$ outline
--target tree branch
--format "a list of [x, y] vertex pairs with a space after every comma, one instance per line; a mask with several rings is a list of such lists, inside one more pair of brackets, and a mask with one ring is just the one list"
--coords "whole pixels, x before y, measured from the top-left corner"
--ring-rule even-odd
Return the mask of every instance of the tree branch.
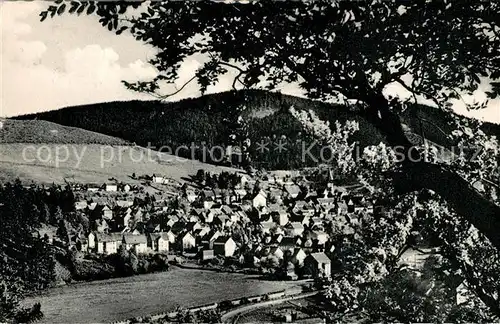
[[195, 79], [196, 79], [196, 75], [195, 75], [186, 82], [178, 89], [174, 92], [169, 94], [163, 95], [156, 95], [154, 92], [152, 95], [156, 96], [158, 99], [163, 100], [167, 98], [175, 95], [182, 91], [185, 87]]
[[412, 88], [407, 85], [406, 84], [400, 77], [396, 77], [392, 79], [401, 85], [412, 94], [415, 104], [418, 104], [418, 101], [415, 92]]

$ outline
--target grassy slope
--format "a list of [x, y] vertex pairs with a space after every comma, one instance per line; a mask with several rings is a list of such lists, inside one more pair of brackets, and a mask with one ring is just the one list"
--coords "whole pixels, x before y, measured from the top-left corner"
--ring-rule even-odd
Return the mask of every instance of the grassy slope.
[[[181, 159], [174, 156], [133, 146], [108, 146], [92, 144], [87, 145], [29, 144], [15, 144], [0, 144], [0, 182], [11, 181], [17, 178], [24, 182], [53, 183], [64, 183], [65, 179], [71, 182], [94, 183], [103, 183], [113, 177], [120, 181], [135, 183], [130, 177], [135, 172], [137, 176], [146, 174], [150, 175], [154, 173], [178, 180], [194, 175], [199, 168], [218, 173], [223, 170], [236, 171], [233, 169], [215, 166], [192, 160]], [[36, 150], [43, 146], [48, 147], [41, 152], [41, 160], [36, 158]], [[49, 149], [51, 153], [51, 159], [46, 161]], [[75, 152], [82, 157], [80, 161]], [[59, 163], [56, 162], [56, 157], [59, 157]]]
[[63, 126], [52, 122], [41, 120], [18, 120], [8, 119], [3, 122], [0, 139], [0, 144], [11, 143], [46, 143], [69, 144], [92, 144], [115, 145], [128, 145], [127, 141], [122, 139], [86, 130], [73, 127]]

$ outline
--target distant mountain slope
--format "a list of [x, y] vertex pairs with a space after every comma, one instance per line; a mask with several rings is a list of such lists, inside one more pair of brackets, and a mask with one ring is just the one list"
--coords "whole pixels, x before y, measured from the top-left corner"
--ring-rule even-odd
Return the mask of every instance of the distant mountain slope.
[[[64, 125], [77, 127], [125, 139], [143, 146], [151, 145], [158, 147], [167, 145], [172, 149], [185, 145], [190, 146], [193, 142], [197, 147], [204, 143], [208, 146], [229, 144], [229, 136], [236, 131], [234, 122], [241, 107], [247, 107], [242, 114], [249, 125], [251, 143], [256, 143], [263, 139], [274, 139], [283, 137], [293, 142], [303, 137], [301, 126], [287, 111], [292, 104], [296, 109], [311, 109], [317, 112], [320, 117], [329, 121], [333, 125], [336, 120], [343, 122], [350, 119], [358, 120], [361, 129], [354, 137], [361, 147], [376, 144], [384, 140], [378, 130], [357, 111], [341, 105], [334, 105], [281, 94], [258, 90], [246, 90], [220, 93], [169, 103], [164, 103], [157, 101], [135, 101], [102, 103], [68, 108], [35, 114], [16, 117], [18, 119], [38, 119], [51, 121]], [[451, 130], [446, 113], [430, 107], [421, 106], [420, 109], [407, 109], [402, 118], [404, 123], [409, 127], [410, 131], [420, 135], [423, 131], [425, 138], [444, 146], [449, 146], [453, 144], [443, 132], [449, 134]], [[262, 165], [269, 169], [282, 169], [313, 165], [314, 161], [301, 161], [298, 147], [276, 155], [272, 150], [264, 154], [259, 154], [251, 151], [253, 163], [257, 166]], [[488, 133], [500, 136], [500, 125], [485, 123], [484, 130]], [[201, 154], [198, 149], [197, 156]]]
[[126, 140], [98, 133], [91, 131], [73, 127], [64, 126], [51, 122], [43, 120], [19, 120], [7, 119], [2, 122], [2, 127], [0, 130], [0, 144], [11, 143], [24, 143], [47, 144], [91, 144], [114, 145], [129, 145]]

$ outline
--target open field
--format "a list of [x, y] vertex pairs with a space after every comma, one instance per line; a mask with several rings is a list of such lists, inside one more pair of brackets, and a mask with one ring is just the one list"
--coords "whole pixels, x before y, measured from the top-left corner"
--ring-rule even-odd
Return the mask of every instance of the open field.
[[186, 307], [206, 304], [248, 296], [268, 293], [285, 289], [295, 286], [297, 282], [269, 281], [263, 281], [254, 276], [238, 274], [173, 268], [171, 271], [159, 273], [91, 282], [59, 287], [51, 289], [41, 296], [28, 299], [26, 303], [40, 302], [45, 315], [42, 322], [47, 323], [73, 323], [108, 322], [156, 313], [173, 310], [178, 306]]
[[80, 145], [66, 144], [29, 144], [0, 144], [0, 182], [11, 181], [17, 178], [26, 183], [34, 182], [41, 183], [64, 183], [65, 179], [70, 182], [89, 183], [104, 183], [111, 178], [130, 183], [138, 182], [129, 177], [134, 173], [138, 176], [146, 174], [150, 175], [155, 174], [174, 179], [179, 181], [196, 173], [198, 169], [214, 172], [228, 171], [233, 172], [238, 170], [225, 167], [221, 167], [203, 163], [198, 161], [185, 159], [135, 146]]

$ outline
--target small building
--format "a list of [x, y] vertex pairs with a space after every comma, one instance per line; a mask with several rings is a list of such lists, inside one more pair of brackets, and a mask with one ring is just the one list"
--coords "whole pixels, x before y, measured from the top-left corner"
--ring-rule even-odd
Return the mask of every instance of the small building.
[[166, 233], [165, 234], [170, 244], [174, 244], [176, 239], [176, 236], [171, 230]]
[[214, 202], [215, 200], [215, 195], [213, 191], [212, 190], [204, 189], [201, 193], [201, 197], [202, 197], [204, 201], [210, 201]]
[[278, 246], [284, 251], [293, 251], [295, 248], [300, 246], [302, 242], [300, 238], [293, 237], [289, 236], [285, 237], [283, 237], [283, 238], [279, 243], [278, 241]]
[[306, 272], [314, 277], [318, 277], [321, 273], [322, 274], [328, 277], [332, 276], [331, 275], [331, 261], [328, 257], [324, 252], [319, 252], [317, 253], [313, 253], [308, 255], [304, 260], [304, 268]]
[[329, 236], [326, 232], [322, 231], [313, 231], [310, 236], [312, 239], [317, 241], [319, 243], [317, 244], [323, 245], [328, 241], [329, 237]]
[[221, 236], [216, 239], [213, 244], [213, 247], [215, 255], [221, 255], [227, 257], [233, 256], [236, 249], [236, 244], [234, 241], [231, 237], [227, 237]]
[[303, 249], [299, 247], [297, 248], [295, 248], [292, 254], [290, 261], [295, 265], [303, 266], [304, 260], [307, 256], [307, 255]]
[[168, 252], [169, 250], [169, 236], [165, 233], [150, 233], [148, 239], [148, 244], [151, 248], [153, 251], [160, 252]]
[[152, 179], [153, 183], [161, 184], [165, 184], [168, 183], [168, 179], [164, 178], [163, 176], [159, 176], [153, 175]]
[[202, 250], [200, 254], [200, 257], [202, 261], [207, 260], [214, 259], [215, 257], [214, 250]]
[[87, 208], [88, 204], [87, 205], [87, 201], [83, 200], [81, 201], [76, 201], [75, 204], [75, 210], [82, 210], [86, 208]]
[[186, 199], [191, 203], [195, 201], [198, 197], [198, 196], [195, 190], [193, 189], [187, 189], [185, 192]]
[[196, 246], [196, 239], [191, 233], [187, 232], [181, 238], [181, 242], [180, 240], [181, 246], [183, 251], [188, 251], [194, 249]]
[[134, 202], [131, 200], [117, 200], [116, 203], [117, 206], [121, 208], [127, 208], [133, 206]]
[[296, 185], [285, 185], [284, 188], [285, 193], [288, 198], [291, 199], [296, 199], [299, 195], [301, 192], [300, 188]]
[[105, 191], [110, 192], [116, 192], [118, 190], [118, 186], [115, 184], [105, 184]]
[[261, 229], [263, 233], [268, 234], [272, 231], [270, 230], [276, 227], [276, 224], [273, 222], [262, 222], [259, 224]]
[[203, 246], [207, 249], [211, 249], [212, 251], [215, 240], [221, 236], [222, 236], [221, 232], [220, 231], [216, 231], [212, 233], [210, 233], [208, 234], [203, 237], [202, 242]]
[[304, 225], [300, 222], [289, 222], [285, 227], [285, 231], [287, 235], [287, 236], [291, 236], [293, 237], [302, 235], [304, 231]]
[[260, 190], [252, 199], [252, 206], [255, 208], [265, 207], [267, 203], [267, 196], [264, 191]]
[[284, 256], [284, 253], [282, 249], [281, 251], [281, 248], [277, 246], [270, 248], [269, 256], [270, 255], [272, 255], [278, 258], [278, 260], [283, 260]]
[[147, 249], [147, 238], [146, 236], [142, 234], [138, 235], [132, 234], [124, 234], [123, 237], [123, 244], [125, 244], [125, 248], [128, 250], [132, 250], [139, 254], [140, 253], [146, 253]]
[[427, 258], [434, 254], [435, 254], [435, 250], [431, 248], [427, 248], [415, 249], [410, 247], [403, 252], [398, 261], [398, 266], [406, 266], [412, 269], [417, 270], [422, 269]]
[[108, 234], [104, 233], [92, 232], [88, 235], [88, 249], [94, 251], [99, 254], [112, 254], [117, 253], [118, 248], [121, 244], [121, 238], [122, 240], [121, 234], [117, 233]]
[[235, 189], [234, 192], [235, 200], [239, 202], [241, 202], [246, 195], [247, 195], [247, 191], [244, 189]]
[[283, 226], [287, 224], [289, 222], [289, 218], [288, 214], [285, 210], [281, 209], [277, 210], [279, 211], [275, 211], [271, 212], [272, 217], [274, 222], [278, 224], [279, 226]]
[[101, 215], [103, 219], [109, 220], [113, 219], [113, 211], [106, 205], [102, 207], [101, 211]]

